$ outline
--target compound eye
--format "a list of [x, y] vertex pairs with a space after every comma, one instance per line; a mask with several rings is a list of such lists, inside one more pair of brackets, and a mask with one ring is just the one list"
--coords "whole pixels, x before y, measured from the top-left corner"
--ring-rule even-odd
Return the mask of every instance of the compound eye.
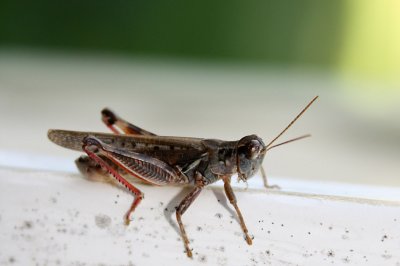
[[254, 159], [258, 157], [260, 153], [261, 149], [261, 144], [260, 142], [256, 140], [253, 140], [249, 143], [248, 148], [247, 155], [246, 157], [250, 159]]

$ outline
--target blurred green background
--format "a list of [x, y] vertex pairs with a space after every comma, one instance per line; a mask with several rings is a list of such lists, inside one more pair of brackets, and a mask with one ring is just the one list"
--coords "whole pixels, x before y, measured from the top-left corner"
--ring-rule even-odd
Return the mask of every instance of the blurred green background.
[[327, 1], [198, 1], [192, 2], [180, 1], [11, 1], [0, 1], [0, 39], [3, 46], [11, 46], [108, 52], [137, 55], [189, 58], [203, 60], [216, 60], [265, 63], [281, 66], [303, 66], [320, 69], [332, 69], [342, 74], [387, 80], [397, 80], [400, 67], [400, 19], [398, 15], [400, 5], [398, 1]]

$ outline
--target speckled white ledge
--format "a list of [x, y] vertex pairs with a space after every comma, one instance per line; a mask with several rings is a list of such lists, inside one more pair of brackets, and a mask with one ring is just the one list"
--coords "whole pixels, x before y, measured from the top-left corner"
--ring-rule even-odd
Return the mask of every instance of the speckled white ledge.
[[[78, 174], [46, 171], [0, 168], [0, 265], [192, 265], [383, 265], [400, 265], [400, 203], [395, 201], [348, 198], [341, 196], [309, 195], [300, 191], [296, 193], [285, 191], [267, 191], [260, 189], [235, 189], [238, 202], [254, 240], [253, 246], [248, 246], [244, 240], [234, 212], [225, 199], [223, 191], [218, 185], [205, 190], [182, 217], [190, 239], [195, 257], [191, 260], [186, 257], [175, 222], [174, 208], [187, 191], [172, 187], [168, 188], [139, 185], [145, 194], [145, 199], [136, 211], [130, 227], [123, 226], [123, 215], [131, 203], [132, 197], [127, 192], [107, 184], [90, 182], [83, 179]], [[286, 184], [279, 183], [283, 188]]]

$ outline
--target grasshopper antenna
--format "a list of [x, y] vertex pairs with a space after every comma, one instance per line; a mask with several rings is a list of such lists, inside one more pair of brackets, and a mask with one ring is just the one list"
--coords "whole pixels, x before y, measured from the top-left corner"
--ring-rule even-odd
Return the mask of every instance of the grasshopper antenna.
[[271, 146], [265, 150], [267, 151], [273, 148], [289, 143], [299, 140], [306, 138], [311, 137], [311, 134], [305, 134], [307, 135], [303, 135], [299, 137], [291, 139], [275, 145]]
[[313, 103], [318, 97], [319, 96], [315, 96], [300, 113], [293, 119], [283, 131], [279, 134], [265, 147], [265, 151], [266, 151], [274, 147], [276, 147], [284, 144], [310, 136], [311, 135], [306, 135], [290, 140], [276, 145], [271, 147], [272, 144], [289, 129], [303, 114]]

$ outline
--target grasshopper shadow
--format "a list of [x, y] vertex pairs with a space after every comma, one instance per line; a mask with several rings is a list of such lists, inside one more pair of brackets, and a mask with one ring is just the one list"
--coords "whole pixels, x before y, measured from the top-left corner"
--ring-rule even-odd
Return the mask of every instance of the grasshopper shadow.
[[223, 187], [222, 189], [217, 187], [212, 187], [211, 190], [215, 196], [219, 204], [220, 204], [230, 213], [231, 217], [233, 217], [239, 224], [239, 221], [237, 216], [235, 212], [231, 209], [231, 205], [227, 200], [227, 198], [223, 190]]
[[169, 201], [166, 207], [163, 212], [166, 219], [171, 226], [176, 231], [179, 236], [181, 236], [180, 230], [177, 224], [176, 218], [171, 216], [175, 215], [176, 209], [176, 208], [185, 197], [186, 195], [190, 193], [193, 189], [192, 187], [185, 187]]
[[[179, 236], [181, 235], [180, 230], [177, 224], [177, 222], [174, 216], [176, 211], [176, 208], [185, 197], [189, 193], [194, 189], [191, 187], [184, 187], [181, 191], [174, 196], [168, 203], [166, 207], [163, 212], [164, 216], [170, 225], [176, 232]], [[238, 218], [234, 210], [232, 210], [230, 205], [222, 188], [214, 187], [210, 189], [212, 191], [218, 202], [220, 204], [226, 209], [235, 220], [239, 223]]]

